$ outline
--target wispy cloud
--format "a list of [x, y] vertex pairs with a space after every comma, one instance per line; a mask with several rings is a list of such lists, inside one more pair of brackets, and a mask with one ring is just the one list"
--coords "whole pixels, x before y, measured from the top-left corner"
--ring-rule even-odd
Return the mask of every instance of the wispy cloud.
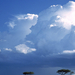
[[15, 25], [17, 25], [13, 22], [9, 22], [9, 25], [8, 26], [12, 28], [14, 28]]

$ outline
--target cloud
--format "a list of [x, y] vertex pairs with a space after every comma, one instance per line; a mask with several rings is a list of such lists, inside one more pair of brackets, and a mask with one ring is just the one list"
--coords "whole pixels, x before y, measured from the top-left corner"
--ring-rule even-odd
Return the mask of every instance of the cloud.
[[[58, 5], [53, 5], [49, 8], [41, 13], [40, 14], [40, 18], [41, 16], [40, 20], [44, 20], [42, 21], [49, 20], [47, 21], [51, 20], [52, 24], [56, 24], [57, 26], [62, 27], [66, 29], [71, 29], [72, 24], [74, 27], [75, 25], [75, 20], [74, 22], [75, 16], [74, 18], [75, 14], [74, 11], [75, 13], [75, 8], [74, 10], [75, 6], [75, 2], [71, 1], [70, 1], [65, 5], [64, 6]], [[43, 15], [44, 15], [44, 16], [43, 17]], [[53, 19], [52, 20], [52, 18], [53, 18]], [[53, 21], [53, 22], [52, 23], [52, 21]]]
[[[17, 15], [13, 17], [15, 18], [12, 18], [12, 20], [6, 23], [9, 29], [8, 31], [0, 33], [0, 39], [1, 43], [0, 41], [1, 47], [1, 49], [6, 48], [11, 48], [13, 52], [13, 49], [15, 52], [15, 48], [14, 50], [15, 46], [16, 46], [21, 43], [22, 43], [26, 42], [24, 41], [27, 34], [28, 36], [29, 32], [30, 34], [31, 32], [30, 28], [36, 24], [37, 23], [38, 15], [32, 14], [23, 14], [21, 15]], [[22, 19], [26, 17], [27, 17], [27, 19]], [[18, 19], [19, 18], [21, 19]]]
[[25, 15], [19, 15], [15, 17], [19, 20], [23, 20], [28, 19], [33, 20], [34, 18], [38, 18], [38, 15], [32, 14], [27, 13], [29, 14]]
[[72, 50], [66, 50], [62, 52], [65, 53], [75, 53], [75, 50], [70, 51]]
[[21, 44], [16, 46], [15, 45], [16, 50], [17, 50], [22, 53], [26, 54], [33, 51], [36, 51], [36, 49], [27, 47], [25, 44]]
[[12, 28], [14, 28], [15, 25], [17, 25], [13, 23], [15, 22], [9, 22], [9, 25], [8, 26]]
[[52, 25], [51, 23], [50, 28], [55, 26], [57, 25]]
[[8, 48], [3, 48], [7, 51], [12, 51], [12, 49]]
[[[44, 57], [45, 62], [47, 58], [48, 60], [46, 61], [51, 60], [49, 61], [50, 64], [50, 61], [52, 61], [55, 65], [63, 66], [62, 64], [60, 65], [58, 64], [60, 63], [56, 63], [56, 64], [54, 62], [58, 60], [58, 61], [63, 60], [63, 62], [66, 60], [68, 60], [69, 56], [70, 58], [71, 56], [64, 54], [61, 53], [64, 52], [66, 50], [74, 50], [75, 48], [75, 23], [74, 18], [75, 20], [74, 15], [75, 17], [75, 9], [74, 11], [75, 6], [75, 2], [71, 1], [69, 1], [66, 5], [60, 6], [62, 5], [55, 5], [51, 6], [47, 9], [41, 12], [39, 15], [37, 23], [35, 26], [31, 27], [31, 31], [32, 31], [30, 34], [26, 36], [26, 40], [28, 40], [34, 43], [34, 46], [36, 50], [34, 53], [37, 55], [41, 56], [39, 57]], [[72, 60], [71, 57], [69, 60]], [[72, 52], [74, 51], [69, 51]], [[73, 56], [72, 58], [74, 59]], [[52, 60], [50, 59], [54, 59]], [[67, 61], [66, 62], [67, 65]], [[46, 64], [48, 64], [47, 62]], [[52, 65], [48, 65], [50, 66]]]
[[[24, 54], [25, 54], [25, 52], [23, 53], [23, 50], [22, 49], [25, 49], [23, 48], [21, 49], [21, 47], [19, 52], [19, 50], [16, 50], [15, 46], [18, 47], [18, 45], [23, 44], [27, 41], [25, 41], [26, 34], [27, 36], [30, 32], [31, 34], [31, 32], [30, 28], [36, 24], [38, 19], [38, 15], [33, 14], [29, 14], [31, 15], [29, 16], [26, 14], [21, 14], [23, 15], [21, 16], [28, 17], [30, 18], [24, 19], [20, 17], [21, 15], [15, 15], [14, 18], [13, 18], [8, 22], [6, 22], [7, 26], [9, 29], [9, 30], [2, 32], [0, 32], [0, 47], [1, 51], [0, 54], [0, 58], [1, 60], [0, 61], [12, 63], [14, 62], [18, 62], [19, 63], [21, 59], [21, 57], [19, 57], [19, 53], [20, 53]], [[27, 53], [32, 53], [30, 52], [35, 51], [34, 47], [31, 47], [31, 48], [25, 45], [25, 46], [29, 48], [31, 50], [27, 50]], [[32, 19], [28, 19], [31, 18], [32, 17]], [[22, 59], [24, 57], [23, 55]], [[18, 19], [19, 18], [21, 19]]]
[[[65, 62], [65, 66], [67, 67], [73, 63], [72, 67], [73, 66], [75, 66], [74, 64], [75, 60], [74, 62], [72, 62], [75, 58], [74, 59], [75, 41], [75, 20], [74, 22], [75, 16], [75, 2], [71, 1], [68, 2], [68, 3], [62, 6], [63, 5], [52, 5], [47, 9], [39, 13], [39, 15], [35, 14], [22, 14], [14, 16], [14, 18], [10, 21], [9, 21], [7, 26], [9, 27], [8, 33], [7, 31], [2, 33], [0, 31], [0, 41], [1, 47], [0, 47], [2, 56], [6, 56], [3, 58], [8, 58], [5, 60], [9, 61], [11, 61], [10, 60], [14, 62], [23, 63], [28, 66], [32, 66], [35, 65], [41, 67], [48, 67], [50, 66], [55, 67], [60, 66], [58, 67], [63, 67], [62, 61]], [[9, 50], [12, 49], [12, 52], [5, 52], [4, 53], [3, 48], [8, 48], [5, 50]], [[73, 56], [70, 55], [71, 52]], [[67, 62], [67, 61], [69, 61], [68, 65]], [[2, 41], [5, 40], [7, 41]], [[16, 57], [13, 57], [14, 56]]]

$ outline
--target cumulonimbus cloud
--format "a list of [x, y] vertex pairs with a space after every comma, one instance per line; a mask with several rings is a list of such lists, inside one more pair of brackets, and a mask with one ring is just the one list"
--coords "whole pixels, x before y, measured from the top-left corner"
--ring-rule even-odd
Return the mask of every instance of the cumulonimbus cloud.
[[[60, 63], [55, 63], [55, 61], [57, 62], [62, 60], [62, 58], [64, 62], [66, 60], [65, 56], [67, 57], [66, 53], [65, 52], [67, 52], [68, 55], [69, 53], [70, 52], [74, 52], [73, 50], [75, 50], [75, 16], [74, 18], [75, 14], [75, 2], [73, 1], [69, 1], [68, 3], [62, 6], [60, 5], [52, 5], [47, 9], [39, 13], [39, 15], [33, 14], [29, 14], [29, 13], [27, 14], [17, 15], [16, 14], [15, 19], [11, 20], [13, 21], [8, 22], [9, 32], [10, 33], [2, 33], [5, 35], [0, 35], [5, 37], [1, 40], [5, 40], [7, 41], [2, 41], [0, 42], [4, 45], [0, 48], [2, 53], [3, 53], [2, 48], [5, 48], [12, 49], [11, 53], [12, 51], [13, 53], [11, 57], [13, 57], [14, 52], [16, 52], [17, 53], [16, 58], [14, 58], [12, 59], [17, 59], [17, 56], [18, 58], [20, 53], [21, 54], [24, 56], [19, 58], [18, 59], [21, 60], [21, 58], [26, 59], [28, 59], [28, 61], [32, 61], [32, 63], [30, 64], [38, 64], [38, 62], [39, 60], [39, 64], [43, 65], [43, 66], [45, 65], [54, 66], [53, 64], [55, 64], [55, 66], [61, 66], [58, 64]], [[28, 65], [28, 62], [24, 61], [21, 62], [26, 62]], [[64, 51], [66, 50], [70, 50], [72, 51]], [[49, 62], [44, 62], [47, 61]], [[35, 60], [34, 58], [35, 56]], [[32, 57], [32, 60], [31, 59]]]
[[[74, 8], [75, 6], [75, 2], [71, 1], [70, 1], [65, 5], [63, 6], [59, 5], [55, 5], [51, 6], [47, 9], [41, 12], [39, 15], [37, 24], [35, 26], [31, 27], [31, 31], [32, 31], [27, 37], [26, 39], [34, 43], [36, 49], [36, 53], [39, 53], [37, 54], [41, 53], [41, 55], [57, 54], [63, 52], [63, 50], [67, 48], [67, 46], [69, 46], [68, 49], [72, 47], [72, 49], [75, 48], [73, 43], [74, 41], [73, 42], [69, 40], [72, 40], [70, 39], [74, 40], [73, 36], [75, 35], [74, 32], [75, 24], [75, 20], [74, 22], [75, 16], [74, 18], [75, 12]], [[71, 44], [71, 47], [68, 45]], [[68, 39], [68, 44], [67, 42]], [[67, 41], [66, 39], [67, 37]]]

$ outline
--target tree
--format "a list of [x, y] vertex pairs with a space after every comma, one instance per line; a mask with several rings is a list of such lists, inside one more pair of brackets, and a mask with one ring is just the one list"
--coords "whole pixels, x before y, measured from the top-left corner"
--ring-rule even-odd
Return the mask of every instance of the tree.
[[34, 74], [34, 72], [30, 72], [29, 74]]
[[65, 75], [66, 73], [71, 72], [71, 70], [65, 69], [60, 69], [62, 70], [59, 70], [56, 72], [62, 75]]
[[75, 72], [71, 71], [70, 74], [71, 75]]
[[30, 74], [30, 75], [35, 73], [33, 72], [23, 72], [23, 74], [26, 74], [24, 75], [29, 74]]

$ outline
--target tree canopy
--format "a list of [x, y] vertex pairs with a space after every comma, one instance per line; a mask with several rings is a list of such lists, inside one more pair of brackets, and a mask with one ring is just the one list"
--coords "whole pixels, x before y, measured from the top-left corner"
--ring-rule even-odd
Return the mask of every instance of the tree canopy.
[[65, 69], [60, 69], [62, 70], [59, 70], [56, 72], [62, 75], [65, 75], [66, 73], [71, 72], [71, 70]]
[[75, 72], [71, 71], [70, 74], [71, 75]]
[[26, 74], [24, 75], [29, 74], [34, 74], [34, 72], [23, 72], [23, 74]]

